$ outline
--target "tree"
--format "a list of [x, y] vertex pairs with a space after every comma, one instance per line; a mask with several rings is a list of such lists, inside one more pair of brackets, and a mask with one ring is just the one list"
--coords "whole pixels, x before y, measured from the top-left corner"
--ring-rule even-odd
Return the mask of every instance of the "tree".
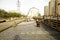
[[0, 17], [3, 18], [9, 18], [13, 17], [11, 18], [18, 17], [23, 17], [21, 16], [25, 17], [25, 15], [20, 14], [22, 13], [14, 12], [6, 12], [5, 10], [1, 9], [0, 10]]
[[33, 16], [33, 19], [38, 20], [36, 19], [40, 20], [41, 18], [40, 12], [39, 14], [38, 12], [38, 16]]
[[4, 11], [6, 10], [0, 9], [0, 17], [4, 18], [8, 17], [8, 12]]

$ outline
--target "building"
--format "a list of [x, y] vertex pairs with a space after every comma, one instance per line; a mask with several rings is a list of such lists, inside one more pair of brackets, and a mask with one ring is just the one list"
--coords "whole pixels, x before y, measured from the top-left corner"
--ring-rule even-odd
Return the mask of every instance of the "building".
[[51, 0], [49, 3], [49, 15], [51, 16], [55, 16], [55, 0]]
[[44, 9], [44, 14], [45, 16], [49, 16], [49, 6], [45, 6]]
[[60, 17], [60, 0], [56, 0], [56, 15], [59, 15]]
[[[60, 0], [50, 0], [49, 5], [49, 14], [48, 12], [48, 7], [44, 7], [44, 11], [45, 13], [44, 14], [45, 16], [43, 16], [43, 23], [49, 26], [50, 27], [51, 27], [59, 31], [60, 31]], [[47, 17], [46, 17], [47, 13], [48, 14], [50, 15]]]

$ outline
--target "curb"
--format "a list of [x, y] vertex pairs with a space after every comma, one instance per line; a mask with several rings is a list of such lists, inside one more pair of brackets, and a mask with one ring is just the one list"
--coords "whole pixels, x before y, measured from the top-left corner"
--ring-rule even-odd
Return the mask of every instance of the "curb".
[[[17, 26], [17, 24], [21, 23], [22, 21], [21, 21], [17, 23], [15, 22], [12, 25], [4, 29], [0, 30], [0, 33], [12, 27], [16, 27]], [[24, 21], [24, 20], [23, 20]]]

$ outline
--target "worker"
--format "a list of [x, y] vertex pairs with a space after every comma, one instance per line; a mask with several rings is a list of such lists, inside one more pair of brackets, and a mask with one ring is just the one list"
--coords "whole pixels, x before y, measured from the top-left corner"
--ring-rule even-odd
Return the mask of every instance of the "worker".
[[37, 19], [36, 22], [36, 26], [39, 27], [40, 27], [40, 20]]

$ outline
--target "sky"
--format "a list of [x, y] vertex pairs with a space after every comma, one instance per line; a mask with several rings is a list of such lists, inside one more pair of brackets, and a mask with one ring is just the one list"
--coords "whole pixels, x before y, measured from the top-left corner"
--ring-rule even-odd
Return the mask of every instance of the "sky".
[[[44, 13], [44, 6], [47, 6], [49, 2], [49, 0], [19, 0], [20, 2], [20, 11], [24, 13], [25, 14], [27, 14], [30, 8], [34, 7], [40, 10], [39, 11], [39, 12], [42, 16]], [[0, 0], [0, 9], [5, 9], [3, 10], [9, 11], [18, 10], [17, 5], [17, 0]]]

